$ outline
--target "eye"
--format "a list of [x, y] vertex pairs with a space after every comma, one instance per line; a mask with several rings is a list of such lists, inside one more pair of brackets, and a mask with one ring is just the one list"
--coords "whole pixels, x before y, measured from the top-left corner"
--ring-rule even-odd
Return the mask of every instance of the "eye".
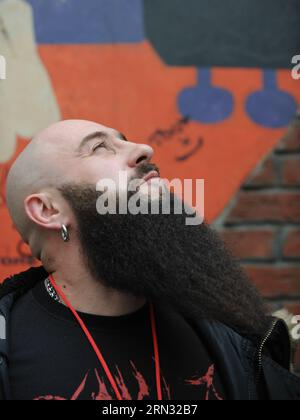
[[105, 147], [103, 148], [106, 148], [106, 146], [105, 142], [101, 142], [103, 143], [100, 143], [94, 146], [92, 150], [92, 152], [95, 152], [97, 149]]

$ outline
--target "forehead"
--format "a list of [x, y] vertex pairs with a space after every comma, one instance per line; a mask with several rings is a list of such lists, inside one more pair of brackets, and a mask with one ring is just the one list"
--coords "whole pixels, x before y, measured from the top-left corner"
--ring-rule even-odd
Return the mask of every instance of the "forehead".
[[98, 133], [102, 133], [104, 136], [115, 137], [119, 135], [118, 131], [112, 128], [96, 123], [85, 121], [74, 121], [70, 122], [66, 121], [68, 122], [63, 122], [51, 128], [48, 132], [46, 131], [43, 136], [38, 140], [43, 140], [38, 143], [45, 143], [44, 140], [56, 149], [60, 149], [61, 151], [72, 150], [76, 150], [82, 143], [85, 139], [92, 138], [93, 134]]
[[84, 141], [82, 140], [91, 139], [95, 133], [102, 133], [103, 136], [111, 136], [113, 137], [118, 136], [118, 131], [114, 129], [100, 124], [94, 123], [83, 123], [83, 124], [75, 126], [70, 134], [70, 141], [71, 139], [72, 146], [77, 147]]
[[[67, 122], [58, 123], [58, 124], [45, 131], [38, 139], [39, 161], [51, 162], [52, 167], [55, 167], [58, 173], [62, 174], [66, 177], [74, 178], [75, 179], [77, 175], [80, 176], [80, 170], [78, 170], [78, 158], [81, 157], [81, 153], [79, 153], [79, 149], [82, 144], [96, 133], [101, 133], [105, 136], [114, 137], [118, 137], [118, 131], [114, 129], [97, 123], [81, 121]], [[94, 141], [98, 141], [96, 136]]]

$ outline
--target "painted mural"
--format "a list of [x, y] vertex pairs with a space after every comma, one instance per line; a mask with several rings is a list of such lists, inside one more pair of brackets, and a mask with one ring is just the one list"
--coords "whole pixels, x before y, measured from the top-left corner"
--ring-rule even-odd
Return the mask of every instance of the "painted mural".
[[21, 241], [10, 220], [5, 204], [5, 181], [10, 165], [36, 132], [58, 119], [77, 118], [95, 120], [124, 132], [132, 141], [149, 143], [155, 150], [154, 162], [161, 167], [163, 178], [205, 178], [205, 216], [209, 222], [217, 217], [238, 189], [241, 183], [261, 159], [270, 152], [284, 132], [300, 105], [300, 81], [291, 78], [292, 59], [300, 50], [300, 0], [208, 0], [44, 0], [0, 0], [0, 55], [6, 58], [6, 79], [0, 82], [0, 278], [22, 270], [34, 263], [27, 248]]

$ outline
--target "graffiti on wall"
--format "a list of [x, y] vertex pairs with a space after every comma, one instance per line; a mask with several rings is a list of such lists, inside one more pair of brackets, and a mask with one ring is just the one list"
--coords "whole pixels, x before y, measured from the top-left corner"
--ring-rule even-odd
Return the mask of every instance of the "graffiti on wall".
[[243, 180], [262, 157], [269, 153], [282, 135], [300, 104], [299, 81], [291, 77], [292, 57], [300, 53], [299, 0], [266, 0], [262, 2], [225, 0], [221, 4], [216, 0], [126, 0], [27, 0], [0, 0], [0, 55], [6, 58], [6, 80], [0, 80], [0, 206], [1, 227], [0, 248], [0, 277], [25, 269], [32, 261], [30, 254], [13, 227], [5, 206], [5, 181], [10, 165], [38, 130], [61, 118], [81, 118], [99, 121], [106, 125], [116, 127], [135, 142], [148, 142], [155, 150], [155, 163], [161, 167], [163, 178], [204, 178], [206, 182], [206, 217], [211, 222], [222, 211]]

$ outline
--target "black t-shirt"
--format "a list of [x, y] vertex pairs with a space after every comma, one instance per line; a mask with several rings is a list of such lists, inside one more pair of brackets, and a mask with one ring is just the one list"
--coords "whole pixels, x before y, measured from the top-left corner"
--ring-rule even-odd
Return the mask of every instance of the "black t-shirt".
[[[40, 282], [35, 288], [19, 299], [13, 308], [10, 329], [10, 352], [9, 363], [10, 381], [13, 399], [18, 400], [44, 399], [49, 400], [116, 400], [116, 396], [106, 375], [89, 342], [69, 309], [52, 299], [45, 289], [44, 282]], [[100, 349], [124, 400], [157, 400], [154, 353], [149, 304], [147, 302], [142, 308], [128, 315], [114, 317], [110, 316], [98, 316], [79, 313]], [[164, 400], [213, 400], [225, 398], [224, 392], [215, 363], [207, 352], [201, 340], [184, 318], [172, 309], [154, 306], [161, 371], [161, 386]]]

